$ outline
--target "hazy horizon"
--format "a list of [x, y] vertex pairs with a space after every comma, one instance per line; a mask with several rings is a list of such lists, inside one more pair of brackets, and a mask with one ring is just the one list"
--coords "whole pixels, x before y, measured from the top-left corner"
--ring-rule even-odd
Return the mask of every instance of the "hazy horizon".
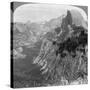
[[82, 12], [80, 13], [83, 14], [83, 17], [86, 18], [86, 13], [81, 9], [73, 6], [65, 5], [60, 5], [46, 4], [25, 4], [20, 6], [14, 11], [13, 20], [14, 22], [18, 22], [25, 23], [29, 21], [32, 22], [41, 22], [48, 21], [54, 18], [60, 17], [62, 15], [66, 13], [67, 9], [69, 10], [74, 9], [76, 9]]

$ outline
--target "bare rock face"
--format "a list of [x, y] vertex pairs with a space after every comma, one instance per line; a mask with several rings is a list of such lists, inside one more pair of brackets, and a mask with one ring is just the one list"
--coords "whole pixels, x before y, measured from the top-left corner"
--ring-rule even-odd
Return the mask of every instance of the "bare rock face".
[[[78, 77], [84, 78], [84, 75], [87, 75], [86, 71], [82, 71], [80, 67], [82, 66], [82, 63], [80, 62], [83, 62], [82, 55], [83, 55], [87, 52], [85, 52], [85, 47], [87, 44], [87, 33], [84, 31], [86, 30], [82, 25], [80, 21], [77, 25], [76, 20], [73, 24], [73, 20], [75, 19], [70, 11], [67, 11], [67, 13], [66, 17], [63, 18], [60, 27], [55, 28], [55, 29], [56, 34], [57, 32], [56, 41], [51, 41], [47, 40], [43, 42], [47, 44], [43, 45], [45, 46], [43, 47], [48, 49], [43, 49], [41, 48], [42, 51], [37, 58], [37, 64], [41, 65], [42, 68], [41, 69], [43, 73], [41, 74], [45, 74], [48, 73], [47, 80], [49, 79], [51, 80], [55, 80], [63, 76], [67, 81], [68, 79], [68, 83], [72, 82], [74, 80], [80, 78]], [[46, 45], [50, 42], [52, 42], [50, 47], [49, 47]], [[86, 63], [85, 65], [85, 69], [87, 67]], [[39, 61], [38, 59], [39, 57], [40, 59]], [[88, 61], [84, 61], [84, 63], [86, 62]], [[45, 62], [46, 60], [47, 64]], [[78, 51], [78, 55], [77, 53]], [[62, 71], [61, 69], [62, 67]], [[50, 49], [51, 48], [53, 49]], [[44, 65], [45, 64], [47, 65]]]

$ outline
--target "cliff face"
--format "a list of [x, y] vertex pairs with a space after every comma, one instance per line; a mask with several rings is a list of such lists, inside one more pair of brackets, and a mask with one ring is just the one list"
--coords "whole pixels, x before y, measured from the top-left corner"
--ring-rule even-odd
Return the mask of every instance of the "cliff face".
[[72, 17], [70, 11], [67, 11], [67, 13], [66, 17], [62, 19], [61, 27], [59, 27], [61, 32], [61, 33], [62, 34], [58, 35], [57, 39], [58, 37], [57, 41], [61, 41], [60, 42], [64, 41], [65, 38], [67, 38], [67, 36], [70, 32], [70, 30], [72, 23]]
[[[82, 58], [83, 56], [86, 57], [85, 55], [86, 51], [87, 41], [87, 36], [86, 29], [82, 26], [81, 25], [77, 26], [78, 25], [73, 24], [72, 16], [70, 12], [71, 11], [67, 11], [67, 15], [62, 20], [61, 26], [56, 28], [55, 30], [57, 34], [56, 37], [56, 41], [48, 41], [44, 41], [45, 45], [43, 43], [43, 47], [45, 48], [41, 48], [42, 51], [36, 59], [36, 63], [42, 67], [41, 69], [42, 73], [43, 74], [47, 74], [48, 72], [47, 79], [48, 80], [53, 80], [53, 79], [55, 80], [60, 79], [61, 81], [61, 77], [64, 77], [68, 82], [69, 83], [73, 82], [75, 79], [82, 78], [84, 79], [84, 75], [85, 76], [87, 75], [87, 65], [85, 64], [87, 61], [86, 59], [86, 61]], [[81, 69], [82, 65], [84, 65], [86, 70], [86, 71], [84, 71]], [[52, 43], [50, 47], [49, 48], [47, 44], [50, 42]]]

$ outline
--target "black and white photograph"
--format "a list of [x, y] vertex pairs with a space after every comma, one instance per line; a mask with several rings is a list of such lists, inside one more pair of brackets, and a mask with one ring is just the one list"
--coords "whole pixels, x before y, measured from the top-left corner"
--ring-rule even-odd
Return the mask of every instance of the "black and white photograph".
[[11, 61], [10, 59], [11, 65], [11, 72], [10, 70], [11, 75], [10, 86], [13, 88], [22, 88], [43, 87], [62, 86], [79, 85], [83, 85], [88, 84], [88, 6], [78, 5], [72, 5], [56, 4], [44, 3], [24, 2], [11, 2], [10, 5], [10, 12], [11, 16], [10, 25], [10, 33], [11, 39], [10, 37], [11, 45], [10, 51], [11, 53]]

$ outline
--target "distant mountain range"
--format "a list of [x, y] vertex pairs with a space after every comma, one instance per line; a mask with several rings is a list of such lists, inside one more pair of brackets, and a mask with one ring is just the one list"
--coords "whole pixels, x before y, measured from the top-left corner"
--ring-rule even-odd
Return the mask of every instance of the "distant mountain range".
[[[58, 27], [61, 27], [61, 25], [64, 17], [65, 19], [66, 15], [62, 15], [62, 16], [55, 18], [54, 18], [47, 22], [47, 21], [39, 23], [34, 23], [36, 22], [33, 23], [29, 21], [28, 22], [24, 24], [22, 23], [17, 23], [19, 22], [15, 23], [14, 24], [14, 28], [13, 29], [15, 33], [17, 32], [19, 32], [21, 34], [21, 37], [23, 33], [25, 36], [26, 38], [27, 36], [26, 40], [23, 41], [27, 44], [25, 45], [30, 45], [30, 43], [35, 43], [39, 40], [40, 40], [44, 37], [48, 38], [49, 36], [48, 34], [48, 37], [46, 33], [49, 32], [52, 34], [55, 33], [55, 29]], [[86, 20], [85, 22], [81, 14], [78, 12], [74, 10], [72, 10], [70, 11], [72, 22], [72, 24], [74, 24], [78, 26], [79, 25], [81, 25], [85, 27], [86, 28], [87, 27]], [[19, 35], [20, 36], [18, 33], [16, 35], [17, 38], [18, 36]], [[22, 38], [21, 40], [23, 40]]]

